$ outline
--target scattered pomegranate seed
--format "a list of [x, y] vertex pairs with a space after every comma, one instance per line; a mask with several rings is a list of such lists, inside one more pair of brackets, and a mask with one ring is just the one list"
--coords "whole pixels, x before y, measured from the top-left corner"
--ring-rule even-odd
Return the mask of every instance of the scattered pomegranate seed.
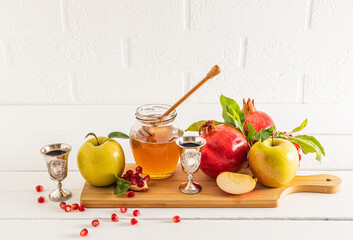
[[36, 191], [38, 192], [42, 192], [43, 190], [43, 186], [39, 185], [37, 186], [36, 187]]
[[80, 233], [81, 236], [83, 237], [87, 236], [88, 232], [88, 230], [86, 229], [82, 229]]
[[141, 166], [137, 166], [135, 170], [136, 170], [136, 173], [142, 173], [142, 169], [143, 170]]
[[136, 192], [131, 191], [129, 192], [128, 193], [128, 197], [134, 197], [135, 193]]
[[147, 174], [143, 179], [143, 181], [149, 182], [150, 178], [149, 174], [148, 176]]
[[67, 212], [71, 212], [71, 206], [70, 205], [66, 205], [65, 210]]
[[82, 212], [86, 210], [85, 209], [84, 205], [80, 205], [78, 209], [78, 210]]
[[134, 218], [133, 218], [130, 220], [131, 224], [132, 225], [136, 225], [138, 222], [139, 221]]
[[137, 186], [140, 188], [144, 187], [144, 182], [139, 182], [138, 181]]
[[65, 202], [61, 202], [60, 205], [60, 206], [63, 210], [64, 208], [65, 210], [66, 204]]
[[44, 203], [45, 201], [45, 197], [44, 196], [40, 196], [38, 199], [38, 203]]
[[112, 213], [111, 220], [114, 222], [118, 222], [119, 220], [118, 216], [114, 213], [113, 215]]
[[139, 210], [134, 210], [133, 213], [134, 216], [136, 217], [140, 216], [140, 214]]
[[99, 220], [96, 219], [92, 221], [92, 225], [93, 227], [97, 227], [99, 224]]
[[79, 209], [79, 205], [76, 203], [75, 203], [71, 205], [71, 209], [74, 210], [78, 210]]
[[173, 218], [173, 222], [176, 223], [180, 222], [181, 220], [182, 219], [178, 216], [174, 216]]
[[120, 209], [121, 214], [122, 213], [126, 213], [127, 209], [125, 206], [122, 206]]

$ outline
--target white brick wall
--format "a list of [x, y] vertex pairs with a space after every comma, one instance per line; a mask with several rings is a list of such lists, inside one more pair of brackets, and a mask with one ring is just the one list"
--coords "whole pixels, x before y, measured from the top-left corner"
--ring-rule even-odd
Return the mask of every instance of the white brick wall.
[[0, 0], [0, 104], [138, 104], [150, 102], [173, 102], [195, 83], [200, 80], [213, 64], [219, 64], [223, 69], [222, 75], [209, 82], [187, 101], [190, 103], [217, 103], [221, 92], [238, 99], [253, 97], [259, 103], [304, 104], [353, 104], [353, 34], [353, 2], [349, 0], [326, 1], [320, 0], [150, 0]]

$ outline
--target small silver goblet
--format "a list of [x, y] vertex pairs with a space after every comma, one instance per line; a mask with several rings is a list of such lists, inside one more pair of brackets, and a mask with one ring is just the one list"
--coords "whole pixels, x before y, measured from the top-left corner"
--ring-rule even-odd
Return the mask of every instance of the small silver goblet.
[[183, 193], [188, 194], [195, 194], [201, 192], [202, 188], [199, 184], [193, 181], [193, 174], [197, 172], [200, 166], [201, 160], [201, 151], [202, 147], [206, 144], [206, 140], [199, 136], [183, 136], [178, 138], [175, 142], [179, 146], [180, 150], [180, 160], [183, 171], [188, 174], [188, 182], [183, 183], [179, 186], [179, 190]]
[[49, 198], [51, 201], [58, 202], [65, 201], [71, 198], [72, 194], [69, 190], [63, 190], [61, 181], [62, 181], [66, 178], [68, 170], [68, 157], [71, 150], [72, 149], [70, 145], [63, 143], [57, 143], [55, 144], [51, 144], [43, 147], [40, 151], [44, 158], [46, 162], [49, 174], [51, 179], [58, 181], [58, 189], [54, 190], [49, 194]]

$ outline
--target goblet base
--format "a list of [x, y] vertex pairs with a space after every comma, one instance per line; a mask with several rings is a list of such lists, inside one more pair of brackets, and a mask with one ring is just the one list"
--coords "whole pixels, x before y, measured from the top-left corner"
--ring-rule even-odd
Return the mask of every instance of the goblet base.
[[180, 193], [181, 192], [187, 194], [195, 194], [201, 192], [202, 188], [198, 183], [190, 181], [183, 183], [179, 186]]
[[56, 202], [60, 202], [65, 201], [71, 198], [72, 197], [72, 193], [69, 190], [57, 189], [53, 191], [49, 194], [49, 199], [52, 201]]

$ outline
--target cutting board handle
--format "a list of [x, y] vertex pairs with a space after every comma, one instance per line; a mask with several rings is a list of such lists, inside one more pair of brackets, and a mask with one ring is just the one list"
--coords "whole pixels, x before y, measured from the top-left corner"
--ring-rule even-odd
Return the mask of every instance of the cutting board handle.
[[301, 192], [325, 193], [329, 194], [334, 193], [336, 193], [340, 191], [342, 180], [338, 177], [333, 175], [327, 174], [321, 174], [317, 175], [297, 176], [296, 177], [288, 186], [284, 187], [284, 191], [281, 194], [280, 198], [282, 198], [292, 193]]

